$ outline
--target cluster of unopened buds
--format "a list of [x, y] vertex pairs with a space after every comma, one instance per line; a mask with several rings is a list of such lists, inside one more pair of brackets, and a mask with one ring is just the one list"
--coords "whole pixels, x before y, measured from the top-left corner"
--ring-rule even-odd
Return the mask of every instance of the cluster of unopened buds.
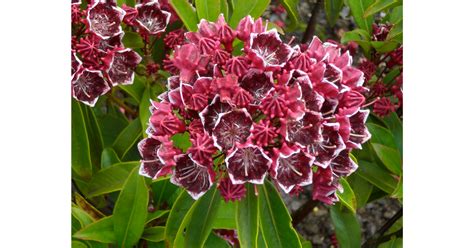
[[172, 14], [162, 9], [170, 8], [164, 0], [161, 4], [156, 0], [148, 1], [138, 4], [133, 8], [123, 5], [121, 9], [114, 0], [94, 0], [88, 4], [86, 9], [81, 9], [82, 2], [78, 1], [72, 1], [72, 23], [73, 27], [72, 46], [72, 94], [75, 99], [93, 107], [100, 96], [106, 94], [114, 86], [132, 84], [134, 79], [134, 71], [142, 59], [138, 53], [129, 48], [124, 47], [122, 40], [124, 33], [121, 26], [122, 22], [141, 34], [144, 39], [148, 40], [150, 36], [158, 36], [163, 33], [170, 20]]
[[[313, 184], [313, 198], [331, 204], [338, 200], [336, 190], [343, 190], [337, 180], [354, 172], [358, 167], [350, 156], [351, 149], [359, 149], [371, 137], [365, 125], [369, 111], [362, 109], [365, 99], [362, 93], [366, 91], [363, 72], [351, 66], [352, 58], [348, 52], [342, 54], [336, 45], [322, 42], [316, 37], [304, 48], [283, 42], [275, 29], [268, 30], [262, 19], [254, 20], [248, 16], [241, 20], [236, 29], [232, 29], [221, 15], [215, 23], [201, 20], [197, 32], [187, 32], [183, 41], [176, 46], [167, 66], [175, 75], [168, 78], [167, 91], [158, 96], [159, 102], [152, 101], [147, 137], [137, 145], [142, 157], [140, 174], [154, 179], [171, 174], [171, 182], [184, 188], [196, 200], [216, 183], [225, 201], [241, 199], [245, 194], [245, 183], [260, 184], [268, 177], [286, 193], [298, 193], [304, 186]], [[189, 132], [192, 146], [184, 152], [173, 145], [172, 135]], [[233, 43], [243, 42], [243, 50], [234, 48]]]

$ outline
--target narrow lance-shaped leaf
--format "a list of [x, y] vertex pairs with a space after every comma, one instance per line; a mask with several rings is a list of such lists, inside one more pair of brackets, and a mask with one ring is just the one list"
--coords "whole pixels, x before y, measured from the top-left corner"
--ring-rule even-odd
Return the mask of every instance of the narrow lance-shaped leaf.
[[104, 169], [109, 167], [113, 165], [114, 164], [119, 163], [121, 162], [118, 156], [115, 151], [112, 148], [108, 147], [110, 148], [106, 148], [102, 151], [101, 160], [101, 168]]
[[147, 135], [145, 131], [147, 128], [149, 119], [151, 115], [151, 113], [149, 109], [151, 96], [150, 93], [150, 88], [147, 87], [143, 92], [143, 94], [142, 98], [140, 102], [139, 111], [139, 115], [142, 128], [142, 134], [145, 139]]
[[299, 240], [298, 235], [294, 228], [292, 227], [291, 218], [285, 205], [278, 192], [270, 182], [266, 181], [263, 185], [259, 187], [259, 194], [258, 198], [259, 206], [259, 217], [263, 238], [266, 246], [274, 248], [283, 247], [281, 248], [290, 247], [301, 247], [301, 244]]
[[186, 27], [188, 31], [195, 31], [197, 30], [198, 18], [195, 10], [187, 0], [169, 0], [170, 3]]
[[126, 180], [129, 176], [132, 170], [138, 167], [140, 163], [138, 162], [125, 162], [116, 164], [108, 168], [102, 170], [95, 174], [92, 178], [88, 186], [88, 193], [90, 197], [92, 197], [120, 190], [123, 186]]
[[101, 152], [103, 149], [103, 143], [102, 134], [96, 117], [94, 112], [91, 107], [81, 104], [86, 124], [90, 150], [91, 162], [93, 166], [93, 169], [97, 170], [100, 169], [101, 156]]
[[336, 204], [330, 208], [330, 214], [332, 222], [334, 225], [337, 239], [340, 247], [351, 248], [359, 248], [361, 245], [361, 234], [360, 225], [355, 214], [349, 211], [344, 209], [340, 204]]
[[123, 158], [132, 147], [134, 147], [136, 141], [137, 141], [141, 134], [141, 126], [140, 121], [138, 118], [130, 122], [130, 123], [119, 135], [116, 139], [113, 144], [113, 147], [120, 159], [124, 159]]
[[388, 171], [380, 167], [374, 163], [362, 160], [359, 160], [359, 169], [355, 172], [366, 180], [370, 182], [375, 186], [387, 193], [392, 193], [396, 187], [397, 181]]
[[373, 185], [356, 173], [353, 173], [348, 179], [348, 181], [352, 188], [356, 197], [357, 202], [357, 206], [361, 207], [365, 205], [367, 202], [373, 189]]
[[236, 229], [236, 220], [235, 218], [237, 206], [238, 202], [231, 202], [233, 201], [226, 202], [223, 200], [221, 200], [220, 206], [216, 214], [216, 219], [214, 220], [213, 227], [215, 229]]
[[90, 156], [90, 152], [89, 141], [83, 112], [79, 102], [72, 100], [72, 132], [71, 137], [72, 145], [71, 143], [72, 155], [71, 161], [72, 163], [72, 169], [83, 179], [89, 179], [92, 174], [92, 165]]
[[344, 2], [343, 0], [325, 0], [324, 3], [325, 11], [328, 22], [331, 27], [334, 26], [336, 22], [339, 17], [339, 14], [343, 8]]
[[388, 169], [393, 173], [397, 175], [400, 175], [402, 171], [402, 162], [400, 153], [395, 149], [379, 144], [372, 144], [376, 154], [386, 167]]
[[167, 241], [170, 245], [172, 247], [179, 228], [186, 214], [193, 205], [194, 201], [189, 195], [186, 191], [182, 191], [180, 195], [175, 202], [170, 212], [167, 222], [165, 230], [165, 236]]
[[254, 188], [252, 184], [246, 184], [246, 196], [241, 200], [237, 203], [237, 207], [235, 213], [235, 219], [236, 219], [238, 235], [241, 247], [245, 248], [248, 247], [257, 247], [258, 230], [258, 222], [259, 218], [258, 207], [258, 199], [255, 193]]
[[337, 194], [341, 203], [344, 205], [354, 213], [356, 212], [357, 208], [357, 202], [356, 197], [351, 187], [347, 181], [343, 178], [340, 178], [339, 181], [343, 187], [343, 191], [342, 193], [338, 191]]
[[138, 166], [130, 173], [118, 198], [113, 213], [113, 224], [115, 236], [119, 247], [130, 247], [136, 244], [142, 235], [147, 216], [148, 196], [148, 190], [144, 178], [138, 174]]
[[144, 230], [142, 238], [149, 241], [155, 242], [159, 242], [164, 240], [165, 234], [165, 228], [160, 226], [156, 226], [158, 227], [151, 227]]
[[379, 12], [402, 4], [402, 2], [397, 0], [376, 0], [373, 4], [368, 7], [364, 13], [364, 17], [367, 17]]
[[219, 14], [223, 12], [221, 9], [221, 2], [227, 0], [195, 0], [195, 3], [198, 16], [199, 19], [205, 19], [212, 22], [216, 21]]
[[295, 0], [281, 0], [280, 2], [286, 10], [290, 18], [291, 24], [290, 22], [289, 29], [291, 30], [297, 27], [301, 19], [298, 10], [298, 3], [301, 1]]
[[217, 215], [216, 214], [219, 208], [220, 204], [221, 197], [219, 192], [215, 184], [209, 191], [196, 202], [186, 230], [185, 239], [185, 247], [203, 247], [206, 240], [212, 230], [212, 225]]
[[116, 240], [113, 228], [112, 215], [101, 219], [98, 221], [88, 225], [74, 234], [73, 237], [78, 239], [85, 240], [91, 240], [100, 242], [105, 243], [116, 243]]
[[347, 0], [347, 3], [350, 9], [356, 23], [358, 27], [363, 29], [366, 31], [370, 34], [372, 33], [372, 26], [371, 26], [374, 21], [372, 16], [370, 16], [364, 17], [364, 13], [368, 8], [374, 1], [375, 0]]
[[257, 18], [261, 16], [261, 15], [265, 10], [270, 2], [270, 0], [262, 0], [258, 1], [252, 0], [230, 0], [232, 1], [233, 11], [232, 15], [229, 21], [229, 25], [235, 29], [241, 19], [246, 16], [249, 15], [255, 18]]

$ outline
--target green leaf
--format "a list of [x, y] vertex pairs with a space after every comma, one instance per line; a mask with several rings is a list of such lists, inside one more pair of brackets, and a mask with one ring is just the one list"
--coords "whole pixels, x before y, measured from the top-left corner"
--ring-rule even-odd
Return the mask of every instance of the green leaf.
[[338, 191], [337, 194], [341, 203], [354, 213], [356, 212], [357, 208], [357, 201], [354, 193], [351, 187], [347, 181], [343, 178], [340, 178], [339, 181], [340, 182], [342, 187], [343, 187], [343, 191], [342, 193]]
[[188, 31], [197, 31], [198, 19], [196, 12], [196, 11], [192, 5], [186, 0], [169, 0], [170, 4], [171, 4]]
[[117, 0], [117, 6], [121, 7], [123, 3], [124, 4], [125, 4], [130, 7], [134, 7], [136, 3], [135, 4], [135, 0]]
[[92, 218], [96, 220], [98, 220], [106, 216], [101, 212], [93, 205], [89, 202], [83, 197], [79, 193], [75, 192], [74, 195], [74, 200], [76, 204], [76, 206], [88, 213], [88, 215]]
[[402, 4], [401, 1], [395, 0], [376, 0], [375, 3], [374, 3], [367, 8], [364, 14], [364, 17], [367, 17], [379, 12]]
[[[384, 76], [383, 81], [384, 84], [391, 84], [392, 81], [399, 75], [400, 75], [400, 69], [395, 67], [396, 68], [393, 68]], [[396, 112], [392, 112], [390, 113], [394, 113]]]
[[139, 166], [141, 162], [135, 161], [137, 162], [124, 162], [115, 164], [111, 166], [100, 171], [93, 176], [88, 186], [88, 193], [89, 197], [92, 197], [116, 191], [121, 190], [125, 182], [133, 170]]
[[186, 229], [185, 239], [184, 241], [185, 247], [203, 247], [206, 240], [212, 230], [213, 221], [215, 220], [217, 211], [218, 211], [220, 204], [221, 197], [219, 191], [215, 185], [207, 192], [197, 201], [195, 203], [193, 207], [193, 211]]
[[334, 26], [344, 5], [344, 1], [342, 0], [325, 0], [324, 4], [326, 16], [329, 24], [332, 28]]
[[187, 132], [183, 132], [185, 133], [178, 133], [172, 136], [171, 139], [173, 141], [173, 145], [178, 148], [182, 150], [184, 152], [186, 152], [189, 147], [191, 147], [192, 144], [190, 140], [190, 134]]
[[73, 237], [78, 239], [85, 240], [91, 240], [100, 242], [105, 243], [115, 243], [116, 240], [113, 229], [113, 224], [112, 215], [101, 219], [98, 221], [88, 225], [74, 234]]
[[391, 193], [392, 197], [393, 197], [401, 199], [403, 198], [403, 176], [401, 175], [398, 183], [397, 186], [392, 194]]
[[94, 169], [100, 169], [101, 156], [101, 152], [103, 149], [103, 141], [101, 131], [94, 112], [91, 107], [82, 104], [82, 107], [87, 130], [88, 137], [90, 149], [91, 162]]
[[136, 102], [140, 102], [142, 98], [143, 93], [146, 87], [145, 78], [146, 77], [140, 76], [135, 74], [134, 80], [133, 84], [129, 85], [119, 85], [120, 89], [124, 90], [127, 94], [129, 94], [132, 98], [136, 100]]
[[398, 7], [393, 8], [390, 13], [389, 16], [389, 22], [395, 25], [402, 21], [403, 19], [403, 6], [396, 6]]
[[204, 243], [204, 247], [209, 248], [230, 248], [231, 246], [224, 240], [215, 234], [213, 233], [211, 233], [208, 237], [205, 244]]
[[238, 237], [239, 237], [241, 247], [245, 248], [248, 247], [257, 247], [259, 212], [258, 199], [255, 193], [254, 188], [252, 184], [246, 183], [246, 196], [236, 204], [235, 219], [237, 226]]
[[106, 148], [102, 151], [101, 160], [101, 168], [104, 169], [109, 167], [114, 164], [119, 163], [121, 162], [113, 148]]
[[373, 189], [373, 185], [356, 173], [349, 176], [347, 180], [353, 190], [356, 197], [358, 207], [364, 207], [367, 202], [371, 194]]
[[131, 32], [125, 31], [124, 37], [123, 37], [122, 41], [125, 47], [135, 49], [140, 49], [144, 47], [144, 43], [142, 37], [136, 32]]
[[170, 182], [170, 180], [158, 180], [160, 181], [156, 181], [152, 182], [151, 187], [153, 195], [153, 202], [159, 207], [165, 202], [167, 202], [169, 206], [173, 205], [171, 198], [176, 191], [177, 191], [178, 187]]
[[401, 121], [398, 116], [395, 112], [392, 112], [392, 113], [385, 117], [383, 120], [392, 133], [397, 147], [401, 154], [403, 154], [403, 126]]
[[165, 234], [165, 227], [159, 226], [157, 227], [151, 227], [144, 230], [142, 238], [149, 241], [155, 242], [159, 242], [164, 240]]
[[144, 177], [138, 174], [138, 168], [135, 168], [129, 175], [117, 200], [113, 213], [113, 223], [115, 236], [120, 247], [130, 247], [136, 244], [142, 235], [147, 216], [148, 196], [148, 191]]
[[123, 114], [118, 111], [114, 105], [107, 107], [109, 112], [107, 114], [97, 115], [97, 117], [103, 138], [104, 143], [104, 147], [110, 147], [113, 143], [122, 130], [129, 124], [128, 120], [123, 116]]
[[[130, 123], [119, 135], [114, 142], [112, 146], [113, 148], [116, 152], [118, 156], [119, 156], [121, 160], [127, 153], [135, 144], [138, 139], [141, 135], [142, 128], [141, 127], [140, 121], [138, 118], [130, 122]], [[137, 149], [136, 146], [135, 149]]]
[[229, 8], [228, 3], [227, 1], [229, 0], [220, 0], [221, 8], [220, 6], [221, 12], [224, 16], [226, 21], [230, 20], [229, 19]]
[[372, 123], [368, 123], [366, 124], [371, 134], [371, 137], [370, 142], [379, 144], [383, 144], [388, 147], [395, 148], [396, 148], [396, 146], [393, 135], [392, 134], [389, 130], [379, 125]]
[[378, 246], [380, 248], [402, 248], [403, 246], [403, 242], [402, 238], [392, 238], [390, 241], [383, 243]]
[[177, 234], [178, 230], [186, 215], [186, 214], [193, 205], [194, 201], [189, 195], [186, 191], [182, 191], [180, 195], [174, 204], [170, 212], [169, 216], [167, 220], [165, 231], [165, 236], [170, 245], [169, 247], [172, 247]]
[[239, 202], [231, 202], [233, 201], [226, 202], [223, 200], [221, 200], [219, 209], [218, 210], [216, 214], [216, 217], [213, 224], [213, 228], [216, 229], [236, 229], [236, 219], [235, 221], [236, 206]]
[[387, 53], [392, 51], [397, 48], [398, 48], [399, 44], [399, 42], [395, 41], [371, 41], [370, 44], [374, 47], [377, 52], [382, 53]]
[[169, 210], [156, 210], [156, 211], [149, 213], [148, 214], [147, 218], [146, 223], [148, 223], [159, 218], [164, 216], [169, 213]]
[[71, 244], [71, 247], [74, 248], [88, 248], [88, 246], [84, 243], [80, 241], [74, 240], [73, 240]]
[[72, 120], [71, 149], [72, 157], [71, 155], [72, 170], [78, 174], [80, 178], [87, 180], [91, 177], [92, 173], [92, 164], [90, 155], [90, 151], [89, 142], [85, 119], [84, 118], [84, 114], [79, 102], [72, 100]]
[[148, 87], [143, 91], [143, 95], [140, 102], [139, 109], [139, 116], [142, 128], [142, 133], [143, 137], [147, 136], [146, 132], [145, 132], [147, 128], [149, 119], [151, 115], [151, 113], [149, 109], [150, 105], [151, 96], [150, 94], [150, 90]]
[[259, 210], [259, 217], [261, 229], [266, 246], [274, 248], [283, 247], [301, 247], [301, 244], [299, 240], [298, 235], [294, 228], [292, 227], [291, 218], [285, 205], [278, 192], [270, 182], [266, 181], [263, 185], [259, 186], [259, 194], [258, 198]]
[[350, 41], [354, 41], [355, 42], [361, 46], [365, 54], [368, 54], [371, 48], [370, 38], [370, 34], [366, 31], [362, 29], [356, 29], [351, 31], [345, 32], [341, 40], [341, 43], [346, 44]]
[[373, 17], [371, 16], [364, 17], [364, 13], [368, 8], [374, 1], [375, 0], [347, 0], [347, 3], [350, 9], [355, 22], [359, 28], [363, 29], [369, 33], [370, 35], [372, 32], [372, 26], [371, 26], [374, 21]]
[[389, 170], [397, 175], [400, 175], [402, 171], [402, 162], [400, 153], [395, 149], [388, 147], [384, 145], [372, 143], [373, 148], [378, 157]]
[[349, 211], [345, 211], [339, 203], [331, 207], [330, 212], [331, 219], [335, 229], [337, 239], [340, 247], [349, 248], [357, 248], [361, 247], [361, 234], [360, 225], [355, 214]]
[[388, 37], [387, 35], [387, 40], [390, 40], [395, 41], [398, 43], [402, 43], [403, 39], [403, 22], [400, 22], [398, 23], [392, 27], [392, 28], [389, 32]]
[[256, 18], [260, 17], [267, 7], [270, 2], [270, 0], [262, 0], [258, 1], [252, 0], [230, 0], [232, 1], [233, 11], [232, 15], [229, 21], [229, 25], [233, 28], [236, 28], [241, 19], [248, 15], [253, 16], [251, 17]]
[[395, 189], [397, 184], [397, 180], [386, 170], [380, 167], [374, 163], [362, 160], [359, 160], [359, 167], [356, 173], [362, 177], [366, 180], [372, 183], [373, 185], [387, 193], [391, 194]]
[[288, 29], [292, 30], [298, 26], [300, 22], [301, 19], [298, 10], [298, 5], [299, 1], [297, 0], [281, 0], [280, 2], [286, 10], [291, 22], [288, 28]]
[[94, 219], [85, 211], [78, 207], [72, 207], [71, 210], [71, 212], [74, 218], [79, 221], [79, 222], [82, 228], [83, 227], [90, 224], [94, 222]]
[[224, 12], [221, 8], [223, 4], [222, 3], [222, 2], [226, 2], [226, 0], [195, 0], [195, 4], [199, 20], [200, 19], [204, 19], [213, 22], [215, 22], [220, 14]]

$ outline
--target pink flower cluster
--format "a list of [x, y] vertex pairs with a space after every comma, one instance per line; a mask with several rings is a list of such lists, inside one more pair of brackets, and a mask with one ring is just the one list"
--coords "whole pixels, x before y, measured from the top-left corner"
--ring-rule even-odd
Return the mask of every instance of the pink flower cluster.
[[170, 20], [171, 14], [161, 9], [160, 4], [156, 0], [138, 4], [133, 8], [123, 5], [123, 8], [118, 7], [113, 0], [93, 0], [86, 9], [82, 11], [80, 2], [72, 3], [71, 18], [73, 27], [71, 65], [72, 63], [72, 94], [75, 99], [93, 107], [100, 96], [106, 94], [114, 86], [132, 84], [134, 77], [134, 71], [142, 59], [138, 53], [129, 48], [124, 47], [122, 40], [124, 33], [121, 26], [122, 21], [136, 30], [146, 38], [153, 35], [159, 35], [164, 31]]
[[[142, 175], [154, 178], [171, 174], [171, 182], [186, 189], [193, 198], [198, 199], [216, 182], [225, 200], [238, 200], [245, 195], [245, 183], [262, 184], [267, 176], [287, 193], [300, 190], [302, 186], [313, 184], [313, 198], [330, 204], [337, 200], [336, 190], [341, 189], [337, 178], [349, 175], [358, 168], [349, 155], [351, 149], [361, 149], [361, 145], [371, 137], [365, 125], [369, 111], [361, 109], [365, 99], [361, 92], [368, 90], [362, 86], [364, 79], [363, 72], [351, 66], [352, 58], [348, 52], [342, 54], [335, 44], [321, 42], [316, 36], [305, 48], [283, 42], [275, 29], [268, 30], [261, 19], [254, 20], [249, 16], [241, 20], [236, 29], [232, 29], [221, 15], [215, 23], [203, 20], [199, 23], [197, 32], [187, 32], [183, 41], [176, 47], [166, 66], [177, 74], [168, 78], [168, 90], [159, 96], [160, 102], [152, 102], [147, 138], [141, 141], [138, 147], [143, 159], [140, 170]], [[192, 146], [184, 152], [174, 147], [170, 139], [174, 134], [189, 132]], [[233, 48], [234, 43], [242, 43], [244, 49]]]

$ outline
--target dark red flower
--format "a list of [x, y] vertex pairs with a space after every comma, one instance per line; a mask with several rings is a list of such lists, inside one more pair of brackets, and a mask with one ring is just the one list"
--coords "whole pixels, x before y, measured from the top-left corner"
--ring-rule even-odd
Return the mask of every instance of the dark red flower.
[[387, 115], [396, 110], [396, 107], [389, 98], [385, 97], [383, 97], [375, 102], [373, 108], [373, 112], [379, 116], [383, 117]]
[[87, 15], [87, 19], [90, 30], [95, 34], [103, 39], [107, 39], [118, 34], [122, 33], [121, 22], [125, 15], [125, 11], [118, 7], [117, 7], [115, 3], [111, 1], [106, 2], [102, 1], [95, 1], [92, 5], [88, 10]]
[[229, 112], [225, 113], [219, 115], [218, 119], [214, 128], [212, 134], [216, 147], [223, 151], [227, 151], [233, 148], [237, 142], [244, 143], [250, 135], [250, 130], [252, 126], [252, 119], [249, 113], [244, 109], [238, 110], [233, 110]]
[[253, 62], [264, 67], [261, 68], [283, 67], [291, 56], [294, 50], [288, 45], [283, 43], [280, 38], [276, 30], [272, 28], [272, 30], [266, 32], [260, 33], [250, 33], [249, 50], [249, 54], [253, 60]]
[[176, 165], [171, 178], [171, 182], [176, 185], [183, 187], [191, 195], [193, 199], [197, 199], [210, 189], [213, 183], [212, 170], [209, 168], [210, 164], [203, 165], [192, 159], [191, 154], [183, 154], [176, 157]]
[[191, 138], [191, 140], [192, 146], [188, 149], [188, 153], [190, 153], [191, 154], [193, 159], [202, 164], [211, 163], [212, 163], [212, 154], [214, 154], [217, 150], [213, 143], [214, 142], [212, 138], [206, 134], [202, 133], [203, 134], [196, 134], [194, 138]]
[[111, 89], [105, 80], [101, 71], [86, 69], [87, 68], [80, 67], [73, 77], [72, 82], [72, 94], [74, 98], [90, 106], [94, 106], [97, 101], [99, 96], [103, 95]]
[[237, 144], [233, 151], [229, 153], [229, 154], [225, 160], [230, 178], [233, 184], [242, 184], [246, 182], [250, 182], [254, 184], [263, 184], [264, 179], [267, 173], [271, 166], [272, 161], [264, 152], [262, 148], [251, 144], [250, 142], [245, 144]]
[[139, 4], [136, 5], [137, 14], [135, 20], [139, 27], [149, 35], [156, 35], [162, 33], [166, 28], [169, 22], [171, 15], [169, 12], [160, 9], [160, 6], [157, 0], [153, 0], [145, 3]]
[[109, 78], [111, 83], [115, 86], [120, 84], [125, 85], [132, 84], [134, 79], [134, 71], [137, 66], [141, 61], [142, 59], [138, 53], [129, 48], [125, 48], [111, 52], [110, 51], [112, 59], [111, 59], [109, 68], [107, 70], [107, 74]]
[[331, 205], [338, 201], [338, 196], [337, 198], [336, 192], [340, 187], [337, 181], [332, 172], [331, 168], [318, 168], [316, 172], [313, 175], [313, 183], [312, 200], [318, 200], [324, 203]]

